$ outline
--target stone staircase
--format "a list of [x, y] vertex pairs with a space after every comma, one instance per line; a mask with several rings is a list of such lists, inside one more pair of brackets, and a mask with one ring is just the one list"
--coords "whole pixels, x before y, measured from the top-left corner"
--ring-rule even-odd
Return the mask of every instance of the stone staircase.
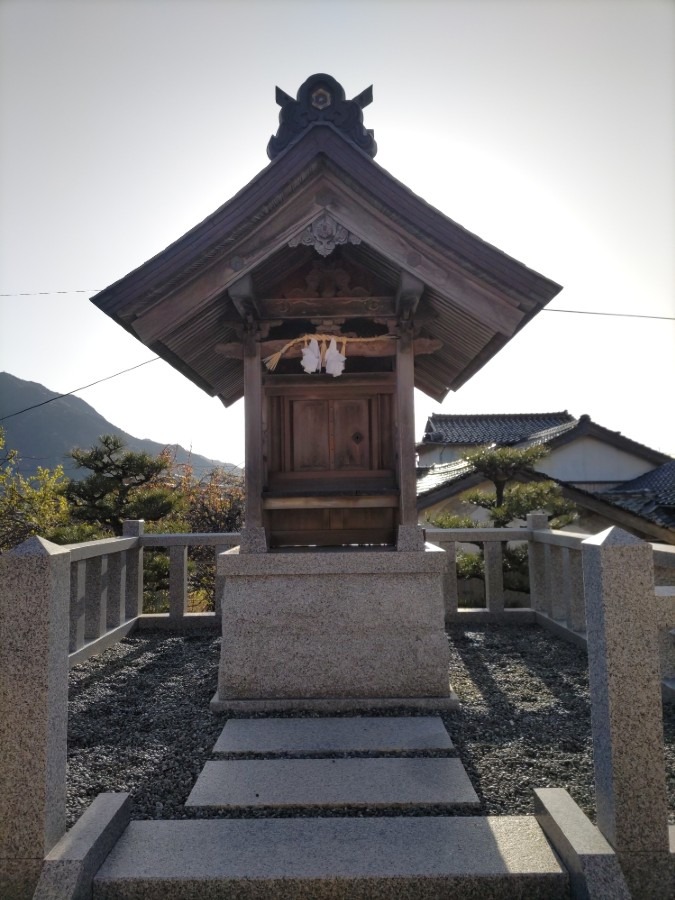
[[[93, 884], [93, 900], [199, 900], [209, 898], [350, 898], [540, 898], [569, 897], [569, 879], [534, 817], [480, 817], [466, 814], [480, 802], [438, 716], [403, 717], [296, 718], [229, 720], [213, 750], [214, 760], [207, 762], [185, 805], [214, 818], [131, 822], [96, 874]], [[246, 818], [221, 818], [229, 812]]]

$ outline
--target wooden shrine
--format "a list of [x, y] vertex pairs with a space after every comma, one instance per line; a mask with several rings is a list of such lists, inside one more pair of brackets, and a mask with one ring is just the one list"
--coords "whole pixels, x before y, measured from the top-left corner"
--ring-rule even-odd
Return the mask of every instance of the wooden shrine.
[[229, 296], [245, 322], [242, 341], [219, 346], [221, 354], [243, 358], [246, 417], [247, 528], [263, 528], [270, 547], [313, 546], [396, 545], [400, 525], [416, 528], [413, 396], [415, 352], [428, 354], [441, 346], [440, 341], [416, 335], [412, 317], [423, 290], [422, 282], [403, 272], [395, 291], [362, 264], [350, 246], [359, 241], [326, 213], [291, 244], [302, 244], [291, 271], [261, 296], [249, 274], [229, 289]]
[[416, 526], [413, 387], [439, 400], [473, 374], [559, 290], [558, 286], [472, 235], [417, 197], [374, 162], [376, 142], [363, 123], [363, 108], [373, 99], [370, 88], [350, 101], [334, 78], [321, 74], [307, 79], [294, 98], [277, 88], [280, 127], [268, 144], [269, 165], [231, 200], [156, 257], [92, 299], [95, 303], [153, 350], [226, 405], [245, 396], [247, 521], [241, 551], [262, 551], [281, 547], [378, 545], [423, 548]]
[[363, 123], [363, 109], [373, 99], [370, 88], [350, 101], [334, 78], [321, 74], [307, 79], [294, 98], [278, 89], [279, 128], [268, 144], [269, 164], [231, 200], [157, 256], [92, 299], [96, 305], [199, 386], [228, 405], [244, 396], [246, 439], [246, 521], [239, 547], [217, 557], [222, 586], [222, 636], [218, 686], [212, 709], [244, 711], [370, 709], [376, 707], [448, 708], [457, 704], [448, 682], [448, 644], [444, 629], [443, 583], [447, 554], [424, 543], [416, 512], [413, 392], [415, 386], [439, 401], [463, 384], [558, 292], [558, 286], [478, 239], [416, 196], [375, 163], [376, 144]]

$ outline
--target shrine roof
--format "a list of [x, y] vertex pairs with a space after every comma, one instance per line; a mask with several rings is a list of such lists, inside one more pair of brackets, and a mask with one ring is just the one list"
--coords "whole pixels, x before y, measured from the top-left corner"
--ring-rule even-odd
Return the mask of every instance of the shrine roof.
[[[561, 287], [476, 236], [420, 198], [374, 161], [375, 143], [358, 116], [370, 98], [367, 91], [345, 104], [351, 109], [351, 130], [340, 127], [345, 118], [318, 116], [283, 142], [272, 140], [274, 158], [250, 183], [203, 221], [147, 262], [92, 298], [93, 303], [196, 384], [228, 405], [243, 396], [243, 367], [240, 359], [224, 358], [217, 348], [241, 339], [242, 315], [232, 299], [234, 286], [248, 275], [257, 296], [264, 296], [287, 276], [322, 258], [316, 246], [302, 244], [303, 233], [325, 217], [349, 236], [339, 250], [340, 260], [367, 273], [394, 298], [403, 277], [410, 275], [424, 286], [416, 314], [421, 327], [444, 345], [433, 354], [415, 357], [415, 385], [438, 401], [465, 382], [558, 293]], [[282, 134], [285, 106], [298, 102], [280, 92]], [[307, 84], [329, 76], [313, 76]]]

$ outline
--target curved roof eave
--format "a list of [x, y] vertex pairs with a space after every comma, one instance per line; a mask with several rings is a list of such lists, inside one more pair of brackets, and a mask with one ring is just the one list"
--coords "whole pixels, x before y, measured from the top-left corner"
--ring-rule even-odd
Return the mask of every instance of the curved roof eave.
[[[438, 270], [438, 260], [446, 259], [456, 272], [460, 270], [477, 285], [483, 285], [486, 297], [497, 292], [518, 313], [503, 333], [486, 334], [480, 341], [470, 341], [471, 323], [466, 324], [468, 345], [476, 344], [471, 356], [452, 377], [433, 372], [433, 360], [429, 359], [421, 367], [418, 387], [438, 400], [459, 387], [479, 369], [561, 289], [559, 285], [523, 265], [457, 224], [411, 191], [329, 125], [325, 124], [311, 129], [264, 168], [232, 198], [154, 257], [90, 299], [94, 304], [210, 394], [218, 394], [227, 405], [241, 394], [232, 365], [225, 392], [206, 373], [196, 354], [180, 355], [156, 335], [146, 341], [134, 330], [134, 320], [157, 308], [159, 315], [163, 302], [181, 286], [189, 283], [231, 249], [236, 252], [237, 243], [292, 199], [304, 182], [328, 170], [389, 221], [397, 234], [406, 233], [429, 249]], [[435, 295], [441, 298], [441, 317], [452, 303], [452, 290], [445, 297], [437, 285]], [[415, 275], [414, 258], [407, 267]]]

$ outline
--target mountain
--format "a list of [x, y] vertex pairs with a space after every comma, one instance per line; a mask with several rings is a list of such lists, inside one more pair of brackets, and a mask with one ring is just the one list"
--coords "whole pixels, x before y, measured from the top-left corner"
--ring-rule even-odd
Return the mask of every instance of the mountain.
[[[75, 447], [88, 448], [94, 445], [102, 434], [118, 435], [132, 451], [143, 451], [155, 456], [168, 447], [174, 452], [177, 464], [190, 463], [198, 476], [215, 468], [223, 468], [239, 473], [239, 469], [234, 465], [191, 453], [179, 445], [168, 445], [150, 440], [136, 438], [109, 422], [87, 403], [74, 395], [62, 396], [37, 383], [22, 380], [8, 373], [0, 372], [0, 426], [5, 430], [6, 448], [17, 450], [21, 459], [16, 469], [24, 475], [33, 474], [38, 466], [53, 468], [60, 463], [69, 477], [83, 477], [88, 473], [77, 469], [68, 454]], [[2, 421], [3, 417], [38, 404], [43, 405]]]

